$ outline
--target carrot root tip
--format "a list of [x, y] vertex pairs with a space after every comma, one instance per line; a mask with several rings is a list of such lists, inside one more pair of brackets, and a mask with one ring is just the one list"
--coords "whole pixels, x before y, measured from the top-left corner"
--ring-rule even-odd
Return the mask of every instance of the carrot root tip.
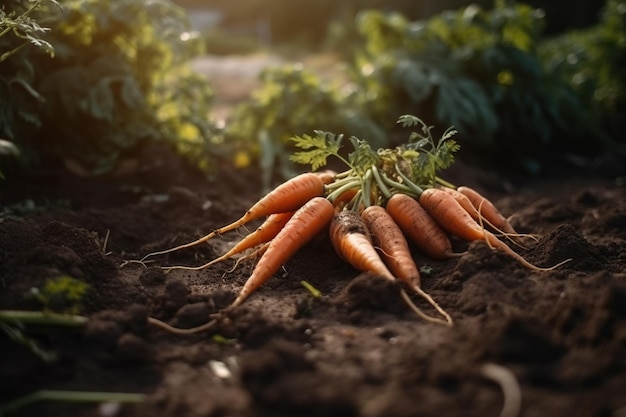
[[427, 301], [437, 309], [437, 311], [445, 317], [445, 320], [428, 315], [425, 313], [418, 307], [414, 303], [403, 289], [401, 289], [400, 294], [403, 300], [408, 307], [416, 314], [421, 318], [426, 321], [431, 323], [440, 324], [449, 327], [453, 327], [453, 322], [451, 317], [442, 309], [438, 305], [430, 296], [424, 292], [420, 290], [420, 295], [427, 299]]

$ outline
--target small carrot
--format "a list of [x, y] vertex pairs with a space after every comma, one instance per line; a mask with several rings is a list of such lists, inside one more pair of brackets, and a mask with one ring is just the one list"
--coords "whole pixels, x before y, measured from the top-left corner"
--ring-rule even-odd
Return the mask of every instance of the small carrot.
[[[379, 248], [383, 260], [395, 277], [404, 282], [407, 287], [424, 298], [441, 314], [446, 318], [446, 324], [452, 325], [452, 318], [425, 292], [421, 289], [420, 280], [420, 276], [418, 268], [410, 253], [409, 245], [404, 235], [391, 216], [382, 206], [369, 206], [361, 212], [361, 217], [371, 234], [374, 245]], [[423, 317], [430, 321], [440, 322], [440, 320], [427, 316]]]
[[398, 193], [392, 196], [387, 202], [386, 209], [396, 223], [407, 237], [419, 248], [432, 258], [441, 260], [460, 256], [463, 254], [453, 252], [451, 242], [448, 236], [444, 230], [420, 204], [417, 200], [406, 194]]
[[142, 261], [151, 256], [164, 254], [194, 246], [207, 241], [216, 236], [238, 228], [251, 221], [276, 213], [294, 211], [298, 209], [311, 199], [323, 195], [325, 186], [323, 181], [320, 175], [313, 173], [303, 173], [283, 183], [270, 192], [251, 207], [241, 218], [206, 235], [194, 241], [165, 250], [150, 253], [143, 257]]
[[506, 234], [512, 236], [518, 235], [516, 231], [509, 222], [508, 219], [501, 214], [494, 204], [472, 188], [465, 186], [461, 186], [456, 189], [461, 194], [466, 196], [481, 216], [496, 230], [501, 231]]
[[349, 210], [343, 210], [338, 212], [333, 218], [330, 224], [329, 233], [330, 240], [337, 254], [344, 260], [356, 269], [363, 272], [371, 272], [394, 282], [395, 278], [376, 251], [371, 239], [371, 236], [365, 224], [356, 212]]
[[419, 198], [419, 202], [426, 210], [446, 231], [463, 239], [469, 241], [484, 240], [493, 247], [509, 255], [520, 262], [523, 265], [534, 270], [551, 270], [570, 260], [567, 260], [549, 268], [543, 268], [533, 265], [490, 232], [479, 225], [463, 208], [451, 195], [437, 188], [431, 188], [423, 191]]
[[327, 185], [331, 183], [335, 180], [337, 173], [333, 170], [328, 169], [323, 171], [315, 172], [316, 175], [318, 175], [324, 184]]
[[326, 228], [333, 218], [335, 211], [334, 207], [330, 201], [322, 197], [313, 197], [296, 212], [270, 243], [245, 284], [231, 306], [238, 306], [252, 293], [271, 277], [293, 254]]
[[[483, 202], [474, 201], [479, 204], [476, 207], [466, 194], [462, 193], [455, 189], [443, 186], [440, 189], [453, 196], [458, 203], [467, 211], [474, 220], [482, 226], [487, 225], [491, 230], [499, 233], [515, 244], [520, 247], [525, 248], [520, 239], [520, 237], [529, 235], [518, 234], [503, 216], [499, 213], [493, 204], [489, 203], [493, 211], [487, 207], [483, 206]], [[482, 213], [483, 208], [487, 209], [486, 213]], [[489, 217], [484, 216], [489, 212]], [[495, 220], [497, 224], [493, 223]], [[505, 230], [501, 229], [503, 226]]]
[[344, 191], [336, 197], [333, 201], [334, 206], [341, 209], [350, 203], [358, 193], [359, 189], [358, 187], [353, 187], [355, 188], [350, 188]]
[[246, 250], [267, 242], [273, 239], [287, 223], [294, 213], [294, 212], [275, 213], [269, 216], [264, 223], [259, 226], [255, 231], [247, 235], [228, 251], [222, 255], [200, 266], [194, 267], [180, 266], [164, 267], [167, 272], [175, 269], [194, 270], [200, 270], [208, 267], [216, 263], [223, 261], [243, 252]]

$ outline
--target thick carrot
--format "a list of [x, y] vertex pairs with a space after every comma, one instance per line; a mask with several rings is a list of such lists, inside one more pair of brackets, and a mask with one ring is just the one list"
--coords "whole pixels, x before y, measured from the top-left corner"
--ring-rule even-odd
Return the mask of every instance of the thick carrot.
[[411, 255], [408, 243], [404, 235], [391, 216], [382, 206], [369, 206], [361, 212], [361, 216], [368, 230], [371, 234], [371, 238], [374, 246], [379, 248], [383, 260], [389, 269], [395, 277], [405, 282], [409, 287], [420, 286], [420, 276], [418, 268]]
[[194, 241], [165, 250], [150, 253], [143, 257], [142, 261], [151, 256], [159, 255], [194, 246], [207, 241], [216, 236], [238, 228], [251, 221], [276, 213], [294, 211], [301, 207], [312, 198], [323, 195], [325, 186], [323, 181], [320, 175], [313, 173], [303, 173], [283, 183], [270, 192], [251, 207], [241, 218], [206, 235]]
[[446, 231], [463, 239], [469, 241], [483, 240], [493, 247], [507, 254], [517, 260], [523, 265], [531, 269], [538, 270], [551, 270], [565, 262], [562, 262], [550, 268], [543, 268], [533, 265], [490, 232], [478, 224], [451, 195], [440, 189], [435, 188], [431, 188], [423, 191], [419, 198], [419, 202], [426, 210]]
[[395, 282], [395, 278], [382, 260], [373, 245], [371, 237], [366, 225], [356, 212], [349, 210], [343, 210], [338, 212], [333, 218], [329, 228], [329, 234], [330, 240], [337, 254], [344, 260], [356, 269], [363, 272], [371, 272]]
[[507, 218], [502, 215], [493, 203], [471, 188], [466, 186], [459, 186], [457, 191], [468, 198], [479, 214], [496, 230], [512, 236], [517, 235], [517, 232], [509, 222]]
[[[423, 297], [445, 317], [445, 321], [428, 315], [421, 311], [412, 301], [404, 290], [400, 290], [401, 297], [412, 311], [427, 321], [447, 325], [452, 325], [452, 320], [448, 314], [440, 308], [436, 302], [419, 287], [419, 272], [409, 253], [408, 244], [401, 232], [382, 207], [370, 206], [364, 210], [361, 218], [356, 212], [349, 210], [340, 211], [334, 217], [329, 229], [330, 240], [338, 255], [359, 271], [370, 272], [394, 282], [398, 276], [410, 289]], [[380, 243], [383, 254], [381, 259], [375, 246], [375, 242]], [[381, 222], [379, 208], [387, 220]], [[389, 236], [390, 228], [395, 236]], [[369, 225], [375, 232], [370, 233]], [[395, 269], [399, 275], [392, 273]], [[391, 261], [386, 263], [383, 259]], [[394, 243], [389, 244], [393, 239]]]
[[250, 276], [232, 305], [236, 306], [240, 304], [266, 281], [292, 256], [303, 246], [326, 228], [333, 218], [335, 211], [334, 207], [330, 201], [322, 197], [313, 197], [297, 211], [269, 244]]
[[420, 203], [409, 195], [399, 193], [393, 195], [387, 202], [386, 209], [405, 235], [419, 248], [429, 256], [436, 259], [446, 259], [459, 256], [463, 254], [453, 252], [451, 242], [448, 236], [444, 230], [420, 204]]
[[267, 242], [273, 239], [287, 223], [289, 219], [293, 216], [294, 212], [275, 213], [269, 216], [264, 223], [259, 226], [255, 231], [247, 235], [228, 251], [222, 255], [200, 266], [194, 267], [180, 266], [164, 267], [166, 271], [177, 269], [192, 270], [200, 270], [208, 267], [216, 263], [223, 261], [243, 252], [246, 250]]

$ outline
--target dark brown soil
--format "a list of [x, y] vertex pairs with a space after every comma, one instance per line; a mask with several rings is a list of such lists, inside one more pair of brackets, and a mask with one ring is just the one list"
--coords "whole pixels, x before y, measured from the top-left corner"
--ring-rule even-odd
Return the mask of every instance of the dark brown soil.
[[[232, 260], [204, 270], [162, 272], [160, 265], [199, 265], [221, 254], [237, 237], [236, 233], [224, 235], [198, 247], [156, 257], [148, 265], [124, 262], [194, 239], [239, 217], [259, 196], [258, 174], [223, 170], [210, 182], [165, 150], [156, 148], [137, 155], [128, 173], [96, 179], [78, 178], [57, 172], [3, 184], [0, 229], [0, 309], [41, 310], [41, 305], [26, 295], [49, 280], [65, 274], [89, 283], [90, 289], [80, 311], [89, 318], [82, 330], [27, 328], [22, 330], [42, 348], [57, 355], [50, 364], [0, 332], [0, 404], [41, 389], [135, 392], [147, 394], [143, 403], [122, 405], [115, 415], [124, 417], [313, 416], [326, 417], [499, 416], [504, 398], [501, 386], [481, 372], [485, 364], [495, 364], [512, 374], [522, 390], [521, 417], [623, 417], [626, 413], [626, 191], [611, 177], [592, 176], [587, 172], [550, 179], [503, 180], [499, 174], [460, 165], [446, 175], [450, 181], [473, 186], [490, 196], [521, 232], [539, 235], [537, 242], [515, 250], [537, 265], [548, 266], [571, 257], [572, 261], [550, 272], [535, 272], [481, 242], [469, 244], [454, 239], [455, 250], [469, 250], [463, 257], [439, 263], [414, 251], [422, 270], [423, 286], [455, 320], [453, 328], [423, 322], [402, 303], [395, 288], [378, 277], [360, 274], [338, 258], [324, 235], [304, 248], [284, 268], [239, 308], [226, 308], [249, 275], [254, 262], [244, 262], [231, 272]], [[105, 416], [99, 405], [46, 401], [25, 406], [11, 416]], [[174, 335], [148, 323], [149, 316], [186, 329], [203, 323], [221, 311], [214, 329], [195, 335]], [[322, 292], [322, 298], [315, 298], [300, 284], [304, 279]], [[435, 314], [423, 300], [413, 299], [424, 311]]]

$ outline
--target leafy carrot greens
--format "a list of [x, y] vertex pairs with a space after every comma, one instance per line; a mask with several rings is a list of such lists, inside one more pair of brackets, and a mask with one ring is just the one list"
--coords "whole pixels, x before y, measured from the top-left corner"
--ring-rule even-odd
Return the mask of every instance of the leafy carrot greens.
[[296, 136], [292, 138], [294, 145], [303, 150], [294, 153], [291, 157], [292, 161], [303, 164], [310, 164], [313, 171], [325, 166], [329, 157], [334, 156], [347, 166], [348, 170], [338, 175], [339, 179], [329, 186], [330, 196], [337, 197], [341, 191], [352, 188], [361, 189], [360, 201], [366, 205], [387, 199], [395, 192], [415, 194], [417, 189], [435, 186], [439, 179], [437, 175], [440, 171], [450, 166], [454, 160], [454, 153], [460, 149], [459, 144], [451, 138], [458, 132], [453, 128], [448, 128], [437, 141], [431, 134], [432, 127], [427, 125], [420, 119], [411, 115], [402, 115], [397, 123], [405, 127], [419, 127], [418, 131], [413, 131], [407, 142], [393, 149], [382, 148], [377, 150], [372, 149], [367, 141], [353, 136], [349, 139], [354, 150], [345, 157], [341, 154], [343, 135], [324, 131], [315, 131], [313, 135]]

